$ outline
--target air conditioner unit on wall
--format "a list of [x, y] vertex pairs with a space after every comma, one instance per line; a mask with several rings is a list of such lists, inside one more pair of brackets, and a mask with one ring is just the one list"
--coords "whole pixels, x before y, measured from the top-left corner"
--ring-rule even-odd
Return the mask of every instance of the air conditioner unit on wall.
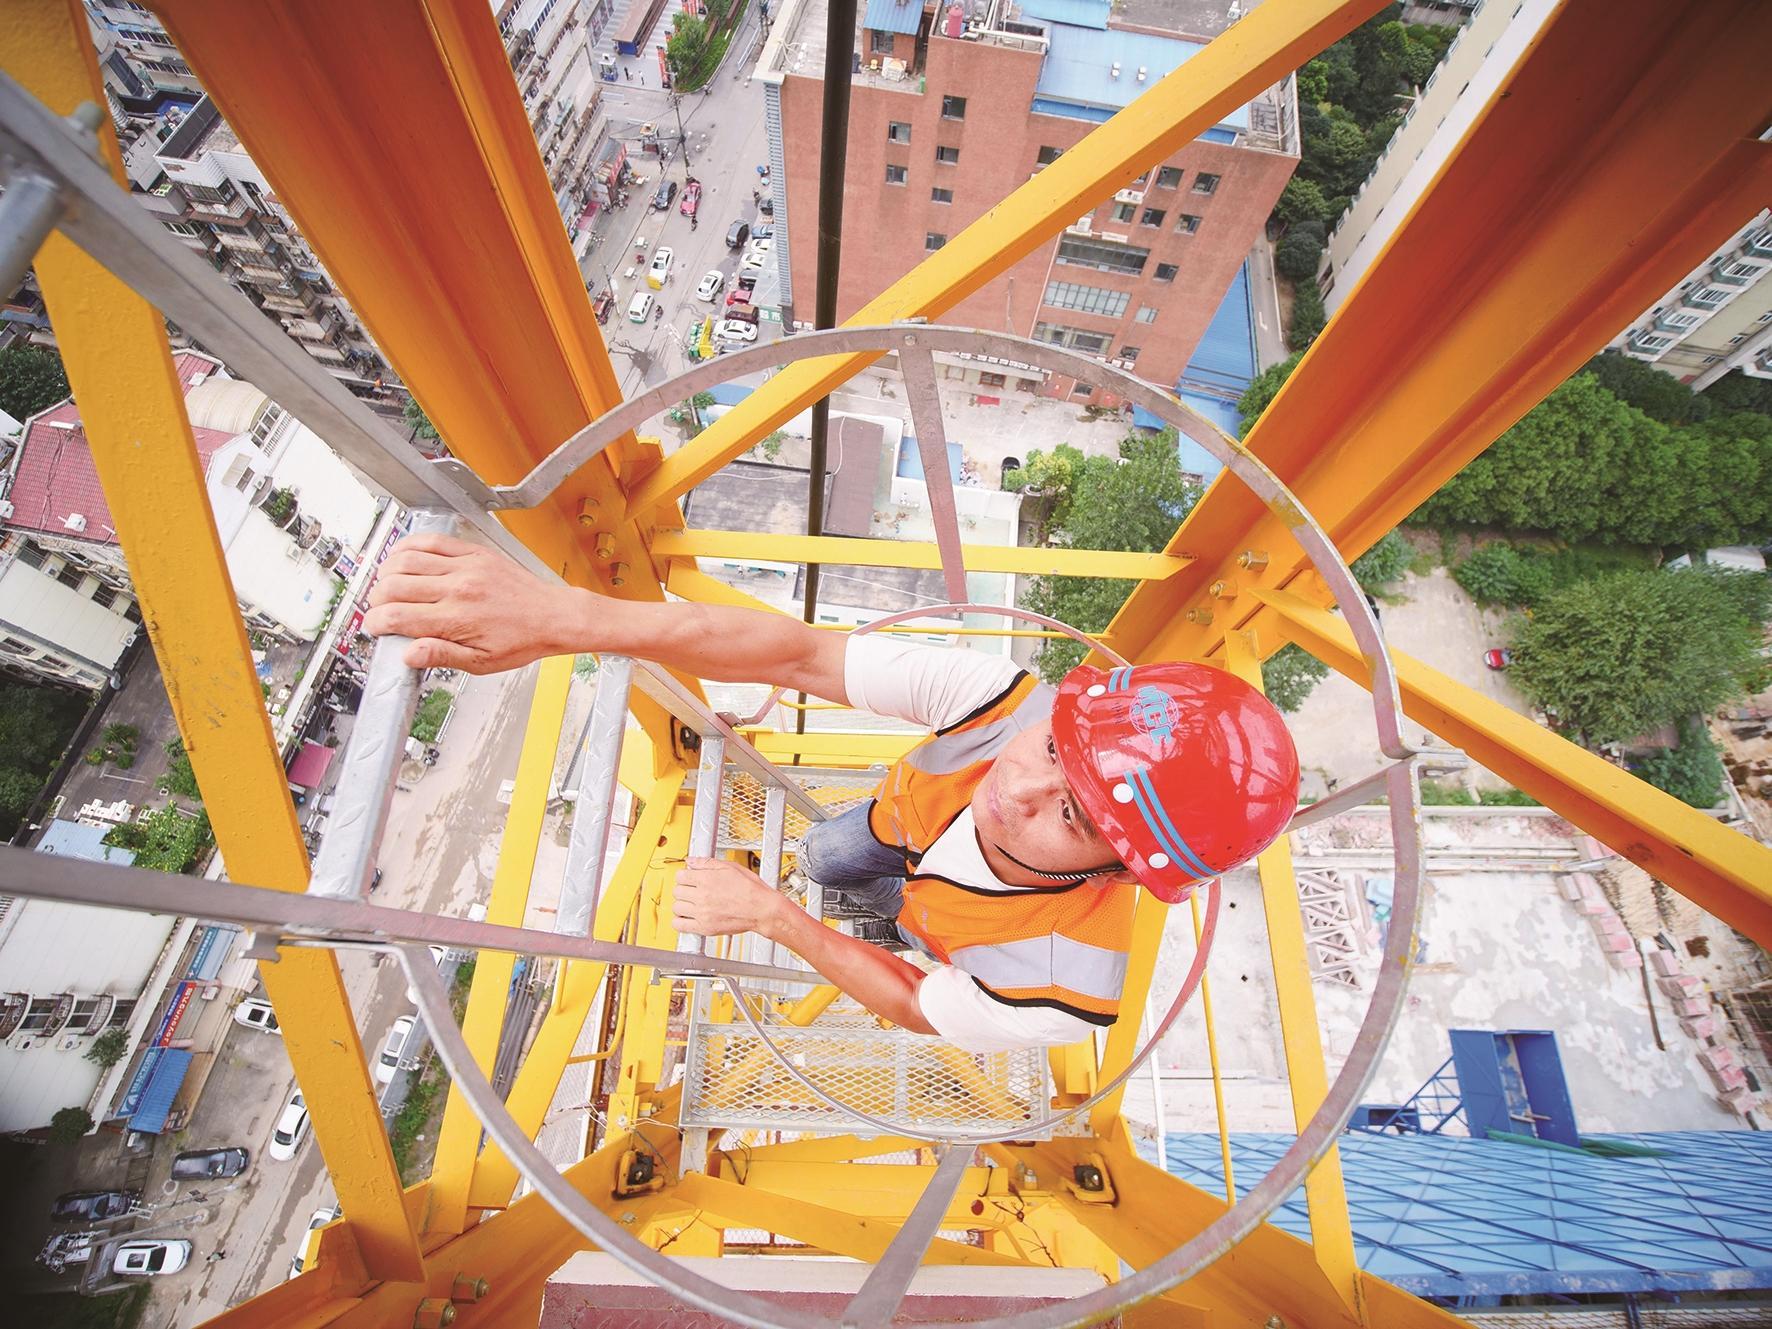
[[1135, 188], [1126, 188], [1116, 192], [1115, 198], [1118, 202], [1135, 204], [1142, 201], [1143, 195], [1141, 191]]

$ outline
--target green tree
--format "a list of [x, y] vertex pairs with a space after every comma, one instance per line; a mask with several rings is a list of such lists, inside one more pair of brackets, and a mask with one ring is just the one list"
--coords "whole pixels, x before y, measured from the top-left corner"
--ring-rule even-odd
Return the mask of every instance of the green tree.
[[1642, 779], [1694, 807], [1709, 809], [1721, 800], [1725, 772], [1717, 746], [1704, 725], [1688, 720], [1681, 724], [1679, 742], [1674, 748], [1658, 750], [1644, 755], [1633, 762], [1633, 771]]
[[9, 839], [57, 763], [89, 703], [71, 692], [0, 679], [0, 840]]
[[1550, 596], [1518, 630], [1510, 676], [1529, 700], [1547, 710], [1559, 726], [1589, 744], [1627, 741], [1689, 716], [1708, 712], [1761, 686], [1766, 671], [1759, 650], [1762, 629], [1772, 611], [1772, 583], [1759, 574], [1728, 574], [1705, 569], [1616, 573], [1576, 583]]
[[707, 22], [702, 18], [686, 14], [679, 14], [676, 26], [666, 43], [666, 56], [674, 87], [679, 87], [701, 73], [703, 63], [709, 54], [710, 32]]
[[1617, 352], [1605, 352], [1590, 360], [1584, 370], [1616, 397], [1662, 423], [1680, 425], [1694, 423], [1708, 418], [1713, 412], [1713, 403], [1673, 376], [1648, 364]]
[[64, 1144], [75, 1144], [91, 1130], [94, 1124], [93, 1118], [85, 1108], [76, 1106], [59, 1109], [51, 1118], [49, 1134], [52, 1141]]
[[1324, 328], [1327, 316], [1318, 288], [1313, 280], [1305, 280], [1296, 285], [1291, 324], [1286, 335], [1288, 348], [1300, 352], [1307, 350]]
[[13, 345], [0, 350], [0, 409], [20, 421], [69, 397], [70, 388], [58, 353], [51, 349], [28, 345]]
[[402, 411], [404, 419], [420, 438], [435, 439], [441, 436], [416, 398], [409, 395], [403, 406]]
[[104, 836], [104, 844], [131, 850], [134, 855], [134, 866], [173, 873], [183, 873], [197, 862], [213, 843], [208, 816], [200, 811], [194, 815], [185, 815], [175, 806], [167, 805], [136, 821], [119, 824]]
[[1401, 579], [1408, 570], [1414, 552], [1401, 534], [1394, 530], [1389, 532], [1351, 564], [1351, 570], [1361, 587], [1367, 591], [1376, 592]]
[[1329, 215], [1329, 201], [1320, 185], [1315, 181], [1296, 176], [1286, 184], [1274, 209], [1274, 215], [1284, 222], [1291, 224], [1306, 221], [1324, 221]]
[[1754, 412], [1772, 416], [1772, 381], [1748, 377], [1737, 369], [1730, 372], [1704, 390], [1702, 396], [1717, 412]]
[[1237, 406], [1242, 419], [1238, 437], [1246, 437], [1262, 414], [1303, 358], [1301, 352], [1281, 362], [1268, 366], [1257, 375], [1239, 399]]
[[83, 1054], [85, 1059], [107, 1069], [121, 1060], [128, 1047], [128, 1034], [126, 1029], [119, 1027], [105, 1030], [95, 1038]]
[[[1010, 474], [1011, 484], [1048, 500], [1044, 529], [1047, 543], [1081, 549], [1151, 551], [1161, 550], [1201, 495], [1199, 487], [1185, 480], [1180, 469], [1175, 432], [1166, 429], [1156, 434], [1132, 434], [1120, 442], [1120, 458], [1086, 457], [1071, 445], [1061, 445], [1050, 455], [1034, 449], [1024, 469]], [[1069, 577], [1034, 577], [1022, 599], [1024, 606], [1087, 632], [1103, 631], [1135, 585], [1128, 580]], [[1077, 642], [1049, 642], [1036, 659], [1042, 676], [1054, 682], [1081, 660], [1083, 649]]]
[[176, 737], [164, 744], [164, 750], [170, 760], [169, 769], [157, 782], [157, 787], [163, 792], [169, 792], [200, 801], [201, 795], [192, 765], [181, 738]]
[[1297, 712], [1317, 683], [1330, 673], [1330, 667], [1295, 644], [1288, 643], [1262, 663], [1263, 688], [1269, 699], [1283, 712]]
[[1301, 229], [1293, 229], [1275, 247], [1275, 268], [1279, 274], [1296, 283], [1312, 281], [1316, 275], [1323, 248], [1321, 241], [1315, 236]]

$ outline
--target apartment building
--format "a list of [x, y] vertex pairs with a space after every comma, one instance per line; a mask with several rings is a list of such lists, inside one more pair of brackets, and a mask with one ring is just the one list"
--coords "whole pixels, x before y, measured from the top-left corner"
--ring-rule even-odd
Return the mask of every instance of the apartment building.
[[[326, 625], [340, 596], [346, 569], [354, 569], [377, 521], [377, 499], [355, 472], [310, 431], [251, 385], [230, 377], [217, 361], [193, 352], [179, 352], [174, 359], [236, 594], [247, 626], [284, 642], [312, 641]], [[71, 399], [32, 417], [0, 483], [0, 658], [20, 672], [89, 688], [101, 687], [141, 622], [129, 575], [75, 404]]]
[[[1333, 315], [1492, 98], [1556, 6], [1556, 0], [1483, 0], [1479, 3], [1457, 3], [1449, 8], [1468, 10], [1468, 20], [1434, 72], [1414, 96], [1398, 128], [1328, 238], [1318, 278], [1326, 309]], [[1437, 21], [1430, 11], [1405, 16], [1415, 20]]]
[[[911, 0], [867, 0], [852, 39], [859, 59], [850, 108], [838, 316], [844, 319], [1205, 46], [1205, 37], [1166, 29], [1206, 7], [1139, 4], [1132, 19], [1105, 0], [982, 0], [944, 5]], [[1295, 87], [1288, 77], [1146, 173], [943, 315], [943, 321], [1002, 330], [1082, 351], [1164, 385], [1176, 382], [1299, 160]], [[825, 7], [807, 0], [785, 0], [761, 58], [784, 323], [810, 327], [815, 275], [823, 59], [827, 39]], [[1091, 406], [1118, 402], [1086, 379], [1027, 376], [988, 366], [962, 375], [980, 386], [1036, 390]]]
[[1751, 377], [1772, 378], [1772, 255], [1772, 211], [1764, 210], [1615, 338], [1609, 347], [1650, 363], [1700, 391], [1736, 368]]
[[576, 241], [582, 218], [592, 205], [605, 206], [609, 202], [606, 154], [599, 151], [604, 136], [598, 110], [603, 82], [595, 55], [596, 44], [617, 15], [617, 0], [504, 0], [495, 6], [495, 17], [568, 235]]

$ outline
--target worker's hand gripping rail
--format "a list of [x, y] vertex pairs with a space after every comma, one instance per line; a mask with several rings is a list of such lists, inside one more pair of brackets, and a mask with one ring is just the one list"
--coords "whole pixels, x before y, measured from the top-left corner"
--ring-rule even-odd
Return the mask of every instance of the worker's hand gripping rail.
[[[726, 741], [721, 736], [703, 736], [687, 852], [691, 859], [712, 857], [716, 853], [725, 767]], [[707, 938], [699, 934], [679, 933], [676, 950], [684, 954], [702, 955], [706, 953]]]
[[577, 791], [566, 867], [555, 930], [566, 935], [588, 936], [594, 924], [604, 872], [634, 667], [632, 658], [606, 654], [600, 658], [595, 699], [585, 741], [585, 760]]
[[[407, 667], [402, 656], [412, 639], [388, 634], [378, 640], [372, 652], [361, 705], [345, 750], [327, 829], [312, 867], [308, 893], [334, 898], [363, 899], [371, 880], [419, 698], [421, 671]], [[410, 533], [455, 534], [458, 519], [452, 514], [427, 509], [413, 512]]]

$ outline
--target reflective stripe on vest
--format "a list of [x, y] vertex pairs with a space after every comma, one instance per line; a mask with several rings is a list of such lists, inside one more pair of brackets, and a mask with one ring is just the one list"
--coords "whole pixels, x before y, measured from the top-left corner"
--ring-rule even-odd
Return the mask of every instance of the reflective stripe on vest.
[[1054, 691], [1023, 673], [1002, 694], [918, 745], [886, 773], [870, 810], [868, 823], [877, 840], [906, 854], [905, 902], [898, 921], [938, 958], [967, 972], [985, 993], [1006, 1004], [1052, 1007], [1102, 1026], [1114, 1022], [1127, 965], [1135, 890], [1132, 886], [1061, 885], [993, 890], [965, 885], [916, 870], [922, 856], [965, 810], [998, 753], [1013, 737], [1050, 716]]

